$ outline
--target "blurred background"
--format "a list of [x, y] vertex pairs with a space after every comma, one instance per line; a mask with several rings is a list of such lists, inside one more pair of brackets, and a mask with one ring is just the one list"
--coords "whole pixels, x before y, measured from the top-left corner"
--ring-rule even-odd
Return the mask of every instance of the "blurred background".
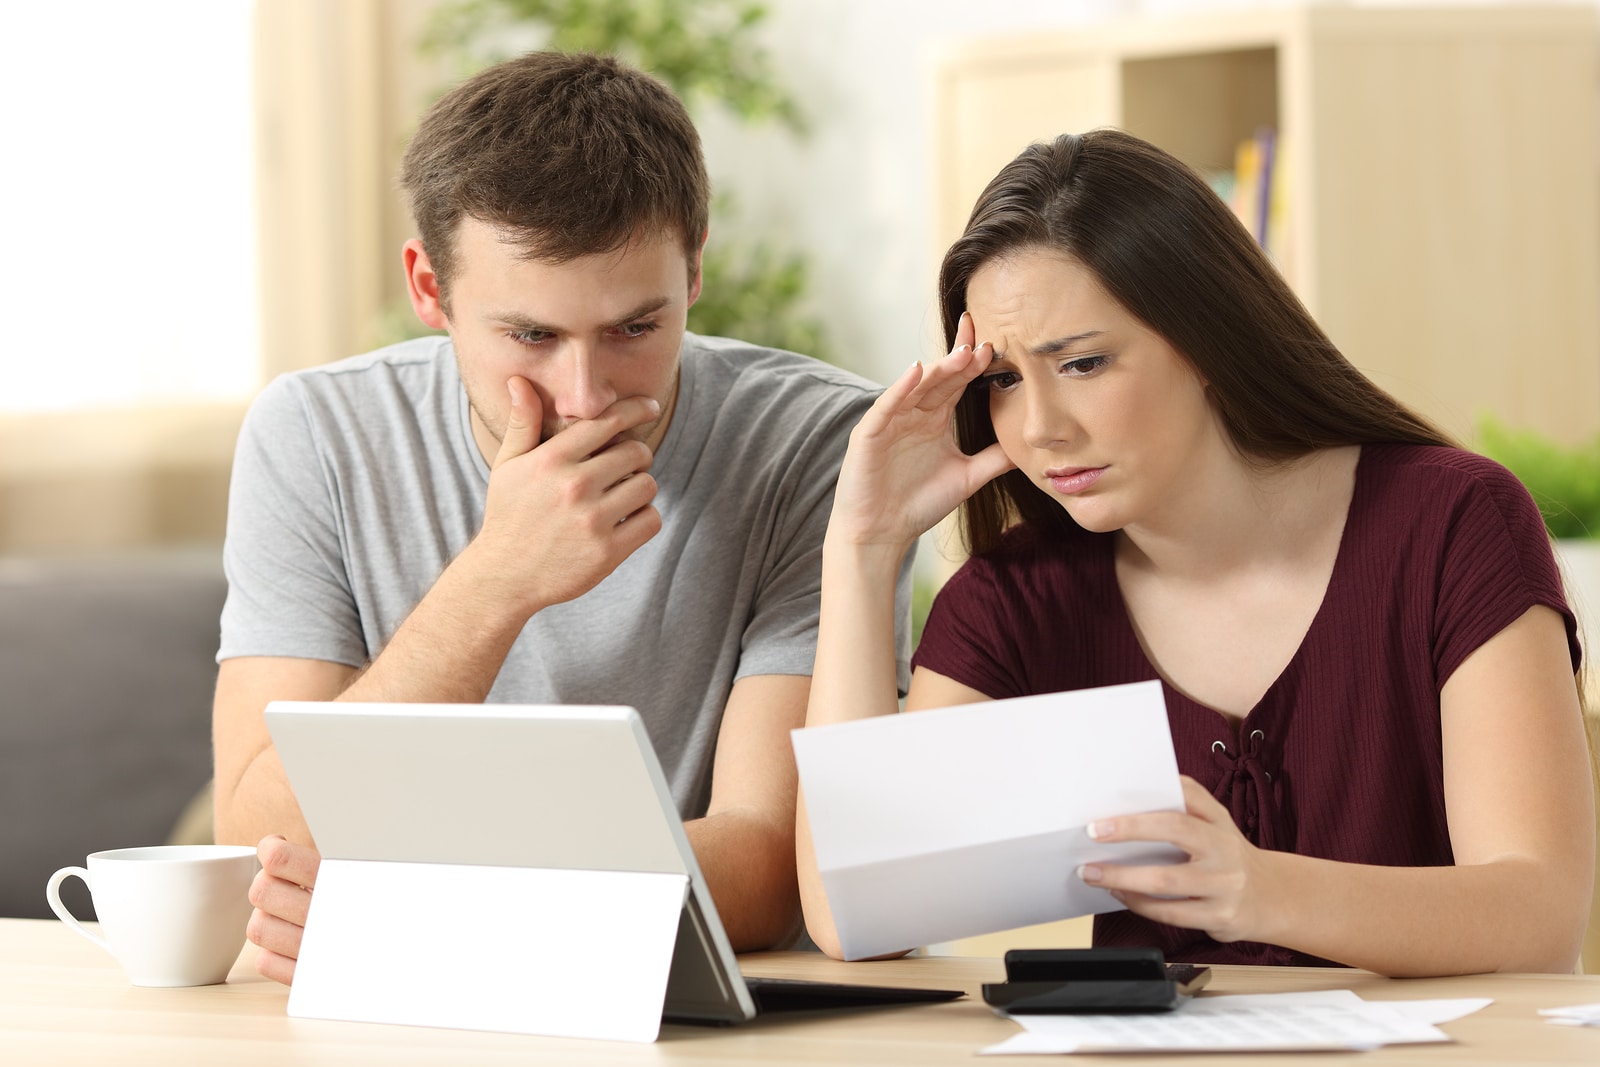
[[[0, 856], [0, 915], [40, 915], [48, 872], [98, 849], [209, 835], [209, 710], [223, 582], [219, 555], [233, 442], [247, 403], [271, 377], [421, 333], [406, 303], [398, 248], [412, 231], [394, 184], [398, 159], [419, 115], [444, 88], [494, 60], [540, 46], [617, 51], [678, 89], [701, 128], [716, 195], [704, 294], [690, 328], [806, 351], [881, 381], [942, 350], [932, 296], [940, 257], [990, 176], [1030, 141], [1103, 125], [1125, 126], [1194, 165], [1233, 206], [1342, 350], [1380, 384], [1520, 474], [1546, 510], [1580, 615], [1600, 611], [1600, 0], [1541, 3], [1146, 0], [80, 0], [0, 7], [1, 286], [13, 306], [0, 363]], [[953, 562], [935, 533], [919, 558], [919, 613]], [[1589, 955], [1600, 967], [1600, 914]]]
[[9, 249], [0, 266], [14, 309], [0, 384], [0, 557], [216, 543], [222, 527], [231, 443], [245, 404], [272, 375], [357, 353], [418, 331], [404, 300], [397, 248], [411, 229], [394, 187], [395, 164], [418, 114], [444, 87], [492, 60], [541, 45], [617, 50], [675, 85], [700, 123], [717, 192], [706, 297], [691, 326], [813, 352], [881, 381], [940, 348], [931, 300], [938, 259], [987, 176], [1031, 139], [1095, 124], [1125, 124], [1213, 174], [1224, 196], [1263, 131], [1277, 162], [1271, 245], [1290, 279], [1354, 362], [1464, 438], [1476, 439], [1485, 414], [1571, 446], [1600, 432], [1600, 314], [1597, 309], [1595, 6], [1522, 4], [1244, 4], [1199, 0], [418, 0], [83, 0], [7, 7], [0, 71]]

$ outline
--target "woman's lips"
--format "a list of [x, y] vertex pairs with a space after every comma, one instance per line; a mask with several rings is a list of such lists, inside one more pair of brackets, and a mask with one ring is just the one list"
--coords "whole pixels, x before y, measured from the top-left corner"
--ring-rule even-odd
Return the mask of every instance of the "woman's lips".
[[1106, 467], [1102, 466], [1086, 468], [1080, 467], [1053, 469], [1044, 473], [1055, 492], [1065, 495], [1071, 495], [1084, 491], [1096, 483]]

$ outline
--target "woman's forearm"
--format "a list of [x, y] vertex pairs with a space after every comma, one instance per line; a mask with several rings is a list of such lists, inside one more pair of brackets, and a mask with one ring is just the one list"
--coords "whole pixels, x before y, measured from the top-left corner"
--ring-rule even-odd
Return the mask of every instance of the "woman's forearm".
[[1461, 867], [1382, 867], [1338, 862], [1282, 853], [1264, 853], [1271, 911], [1251, 937], [1390, 976], [1411, 977], [1504, 971], [1571, 973], [1577, 963], [1587, 919], [1592, 875], [1579, 856], [1555, 865], [1517, 856]]
[[[806, 721], [807, 728], [896, 713], [898, 709], [897, 670], [894, 618], [896, 576], [905, 551], [883, 546], [857, 546], [831, 536], [825, 543], [817, 653], [813, 672]], [[843, 958], [813, 850], [804, 794], [802, 789], [796, 815], [796, 853], [802, 907], [808, 932], [820, 948], [833, 958]]]
[[895, 627], [895, 586], [906, 548], [842, 544], [829, 537], [824, 548], [818, 641], [807, 713], [806, 726], [816, 726], [895, 713], [898, 709], [897, 655]]

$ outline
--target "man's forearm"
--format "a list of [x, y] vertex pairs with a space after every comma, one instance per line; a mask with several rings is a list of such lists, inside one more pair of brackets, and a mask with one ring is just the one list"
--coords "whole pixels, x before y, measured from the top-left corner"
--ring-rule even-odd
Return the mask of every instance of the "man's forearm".
[[258, 755], [250, 764], [233, 789], [225, 796], [214, 796], [215, 834], [218, 843], [254, 846], [268, 834], [280, 834], [293, 842], [309, 845], [313, 843], [308, 827], [288, 784], [286, 775], [275, 749], [269, 748]]
[[375, 659], [337, 698], [352, 701], [431, 703], [480, 703], [488, 696], [508, 654], [531, 614], [528, 608], [510, 603], [504, 583], [477, 566], [470, 546], [445, 571]]
[[802, 925], [795, 873], [792, 819], [764, 819], [756, 814], [732, 809], [686, 823], [686, 830], [734, 951], [753, 951], [787, 946], [799, 935]]
[[215, 825], [218, 841], [253, 844], [268, 834], [281, 834], [293, 841], [310, 843], [311, 837], [261, 717], [264, 706], [275, 699], [393, 702], [478, 703], [484, 701], [527, 617], [524, 606], [508, 606], [505, 588], [480, 577], [476, 562], [465, 551], [442, 575], [374, 661], [363, 671], [323, 661], [265, 659], [228, 661], [219, 676], [214, 731], [217, 743]]

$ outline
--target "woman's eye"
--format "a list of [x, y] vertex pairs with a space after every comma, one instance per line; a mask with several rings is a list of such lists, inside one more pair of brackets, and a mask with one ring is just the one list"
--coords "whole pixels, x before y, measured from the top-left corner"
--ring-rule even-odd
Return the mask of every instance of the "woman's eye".
[[981, 376], [972, 383], [972, 387], [980, 392], [994, 393], [1007, 391], [1016, 385], [1020, 379], [1015, 372], [998, 372], [997, 373]]
[[1081, 377], [1092, 374], [1101, 369], [1110, 362], [1110, 357], [1102, 355], [1096, 355], [1074, 359], [1062, 364], [1062, 372], [1070, 376]]

